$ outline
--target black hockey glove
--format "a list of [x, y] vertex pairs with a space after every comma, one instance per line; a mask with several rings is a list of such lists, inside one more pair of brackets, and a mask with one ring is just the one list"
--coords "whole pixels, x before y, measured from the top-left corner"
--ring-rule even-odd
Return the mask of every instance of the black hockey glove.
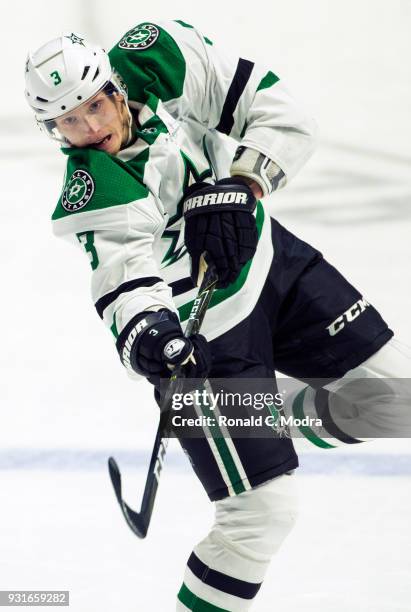
[[252, 258], [255, 252], [258, 240], [255, 218], [253, 212], [256, 206], [256, 200], [249, 186], [239, 178], [227, 178], [218, 181], [215, 185], [202, 182], [190, 186], [184, 197], [183, 204], [183, 212], [185, 220], [185, 243], [191, 258], [191, 276], [194, 283], [198, 283], [199, 263], [201, 254], [206, 250], [215, 265], [219, 281], [216, 287], [223, 288], [235, 281], [245, 263]]
[[130, 321], [118, 337], [116, 344], [122, 363], [125, 367], [145, 376], [153, 384], [158, 385], [161, 378], [169, 378], [173, 367], [184, 364], [185, 368], [185, 373], [188, 378], [205, 378], [211, 367], [211, 352], [205, 337], [199, 334], [192, 335], [189, 339], [184, 337], [178, 318], [173, 312], [166, 309], [156, 312], [140, 313]]

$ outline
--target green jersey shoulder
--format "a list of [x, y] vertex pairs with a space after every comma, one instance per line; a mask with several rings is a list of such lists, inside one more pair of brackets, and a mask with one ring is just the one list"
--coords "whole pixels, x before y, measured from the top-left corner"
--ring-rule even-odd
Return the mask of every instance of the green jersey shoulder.
[[92, 148], [66, 148], [62, 151], [68, 156], [66, 172], [62, 193], [52, 216], [53, 221], [77, 214], [99, 210], [119, 205], [123, 205], [147, 196], [148, 190], [143, 184], [137, 168], [131, 167], [117, 158], [106, 153]]
[[[191, 25], [180, 20], [170, 21], [143, 22], [126, 32], [109, 53], [111, 64], [116, 69], [126, 82], [129, 90], [129, 98], [141, 102], [146, 102], [149, 94], [155, 95], [164, 102], [180, 97], [183, 92], [188, 60], [184, 51], [184, 42], [192, 36], [194, 44], [202, 44], [198, 34]], [[206, 37], [201, 37], [205, 44], [212, 45], [211, 41]]]

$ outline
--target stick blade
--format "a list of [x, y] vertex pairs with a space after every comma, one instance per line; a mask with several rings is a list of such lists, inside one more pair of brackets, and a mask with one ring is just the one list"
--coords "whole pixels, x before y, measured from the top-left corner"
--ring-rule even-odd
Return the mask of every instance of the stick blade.
[[108, 465], [109, 473], [116, 497], [125, 519], [130, 528], [139, 538], [143, 539], [147, 536], [148, 526], [141, 514], [136, 512], [131, 508], [128, 505], [123, 499], [122, 494], [122, 487], [121, 474], [116, 460], [111, 456], [108, 460]]

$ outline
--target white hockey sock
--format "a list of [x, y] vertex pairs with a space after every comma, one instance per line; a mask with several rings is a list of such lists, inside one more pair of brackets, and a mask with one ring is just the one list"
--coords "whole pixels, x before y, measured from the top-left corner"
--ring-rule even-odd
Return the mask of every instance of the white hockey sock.
[[258, 487], [234, 497], [229, 497], [216, 503], [216, 516], [215, 523], [208, 536], [196, 546], [188, 561], [184, 577], [184, 582], [178, 595], [177, 610], [188, 610], [196, 612], [241, 612], [249, 610], [260, 587], [272, 557], [277, 551], [292, 528], [296, 519], [297, 509], [294, 478], [290, 473], [276, 478]]

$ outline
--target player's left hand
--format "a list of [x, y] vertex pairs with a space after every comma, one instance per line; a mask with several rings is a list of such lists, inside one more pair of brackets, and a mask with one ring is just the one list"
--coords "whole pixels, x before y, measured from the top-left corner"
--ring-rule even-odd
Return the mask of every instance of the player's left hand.
[[215, 265], [219, 281], [216, 287], [223, 288], [234, 282], [238, 276], [244, 264], [253, 257], [257, 246], [258, 240], [255, 218], [253, 214], [256, 206], [256, 200], [251, 189], [241, 178], [232, 177], [217, 181], [215, 185], [202, 182], [192, 185], [186, 193], [183, 202], [183, 209], [185, 221], [185, 243], [191, 258], [191, 275], [193, 282], [197, 284], [199, 271], [199, 263], [202, 252], [206, 251]]
[[186, 378], [206, 378], [212, 366], [212, 356], [210, 347], [205, 337], [200, 334], [194, 334], [189, 337], [185, 337], [177, 315], [166, 308], [153, 312], [147, 310], [137, 314], [124, 328], [117, 339], [116, 344], [122, 363], [126, 368], [146, 377], [152, 384], [159, 386], [161, 378], [168, 378], [175, 367], [183, 365]]

